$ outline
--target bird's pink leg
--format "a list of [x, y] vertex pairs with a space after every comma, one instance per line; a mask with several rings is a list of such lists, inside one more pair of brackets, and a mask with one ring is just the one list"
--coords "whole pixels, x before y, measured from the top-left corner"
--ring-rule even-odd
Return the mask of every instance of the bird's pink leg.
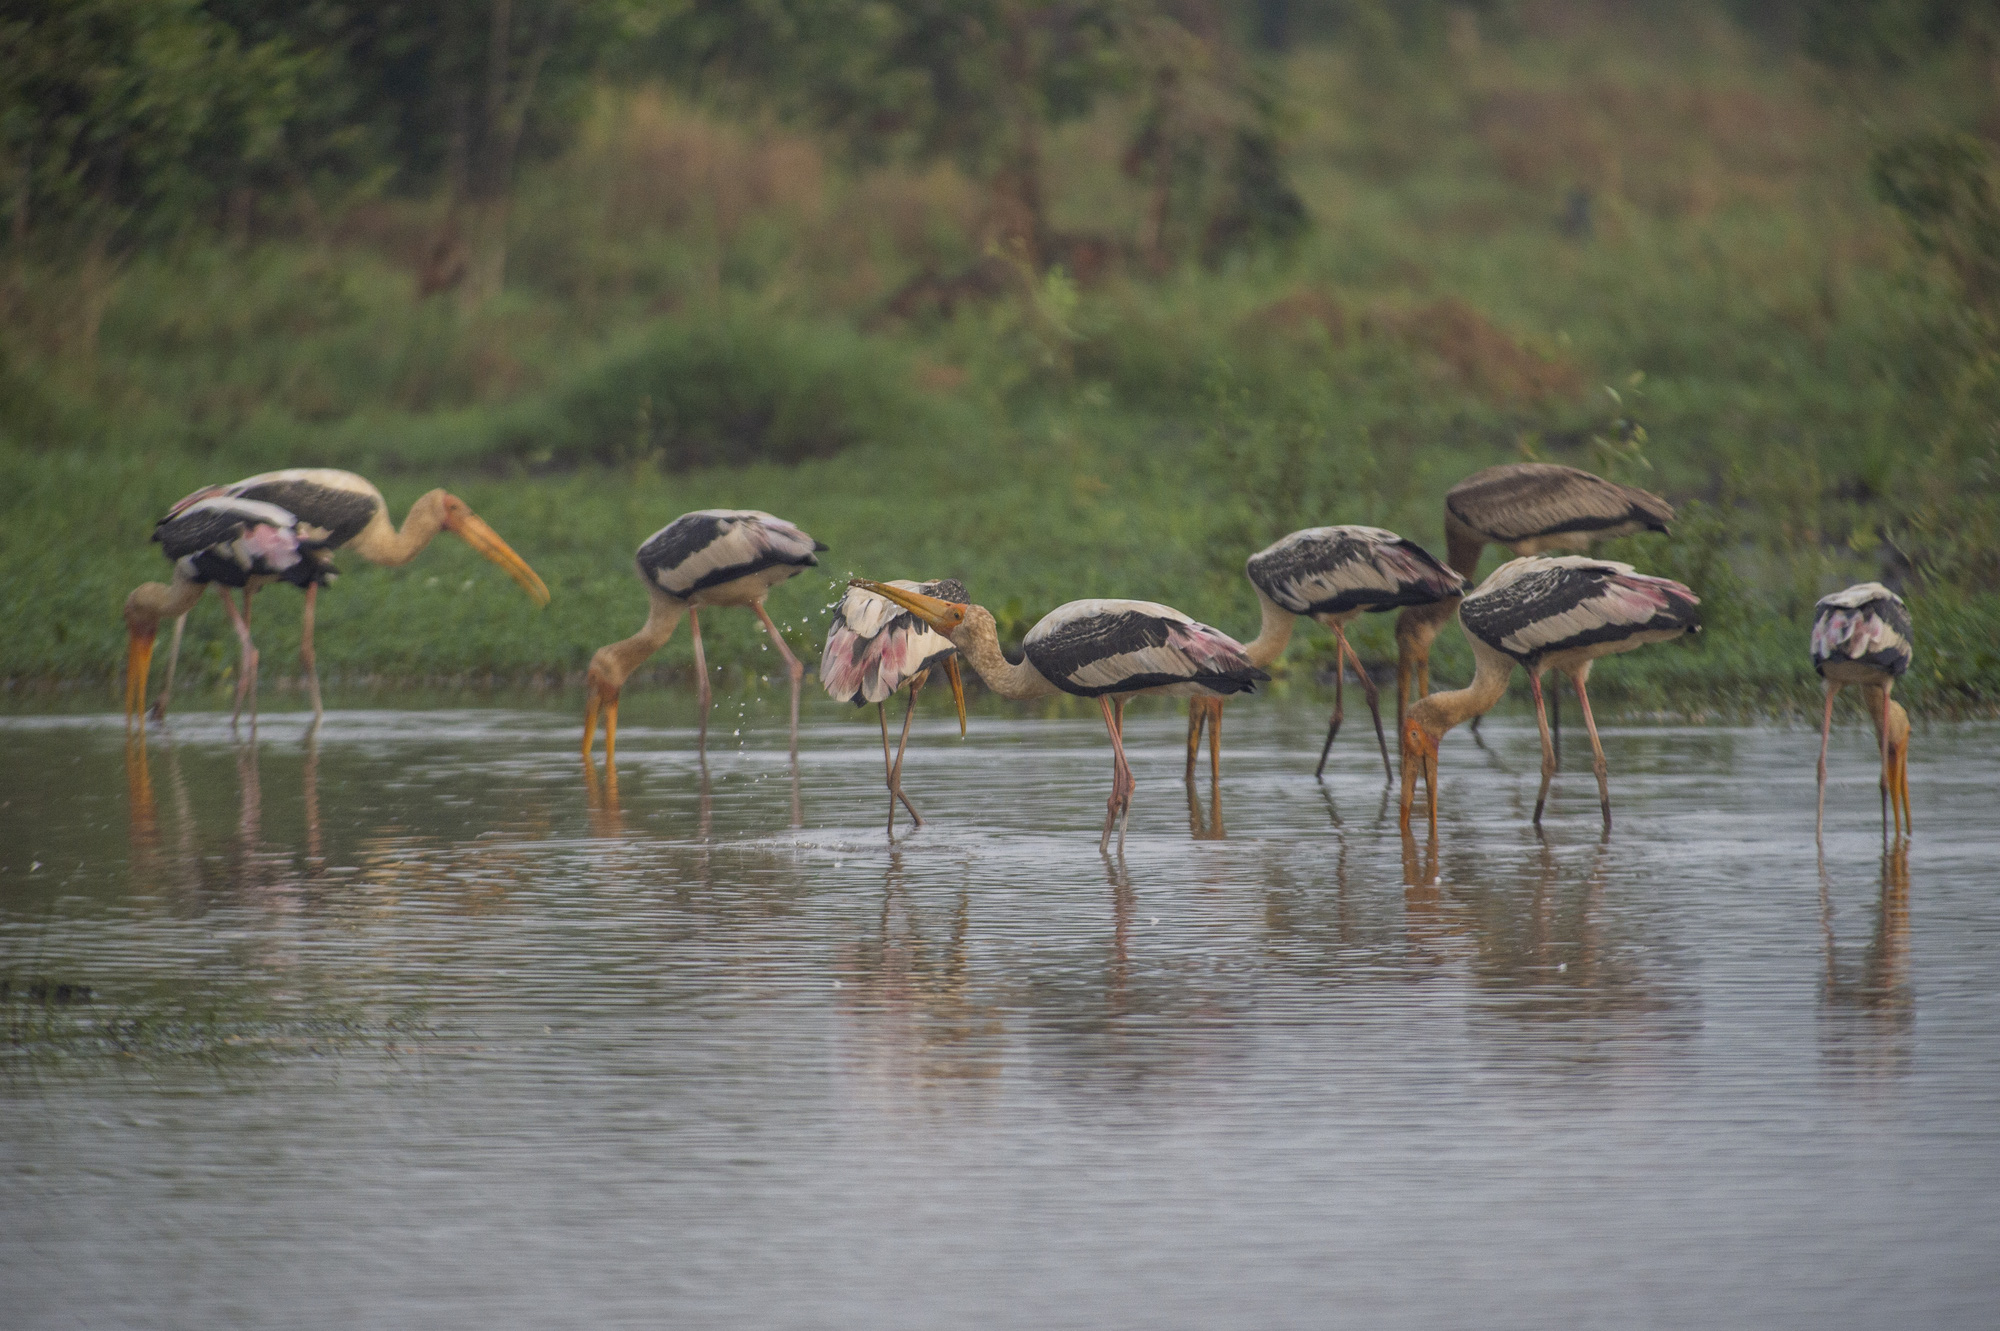
[[314, 717], [314, 726], [318, 724], [323, 714], [321, 690], [316, 670], [316, 656], [314, 642], [315, 609], [318, 584], [313, 582], [306, 587], [302, 623], [302, 630], [300, 654], [302, 663], [305, 668]]
[[1882, 817], [1885, 841], [1889, 834], [1890, 812], [1890, 794], [1889, 790], [1890, 770], [1888, 712], [1889, 686], [1885, 685], [1879, 689], [1880, 699], [1877, 727], [1881, 753], [1881, 777]]
[[1555, 770], [1560, 771], [1560, 693], [1559, 689], [1549, 694], [1551, 745]]
[[1336, 628], [1337, 643], [1336, 654], [1336, 696], [1335, 707], [1330, 720], [1329, 729], [1315, 773], [1316, 780], [1323, 779], [1323, 773], [1331, 748], [1343, 719], [1343, 697], [1345, 668], [1344, 637], [1340, 629]]
[[786, 663], [790, 684], [790, 741], [792, 753], [796, 754], [797, 748], [801, 682], [804, 671], [803, 665], [793, 654], [766, 611], [762, 601], [753, 603], [753, 607]]
[[1122, 742], [1123, 711], [1127, 700], [1121, 697], [1115, 705], [1116, 732], [1115, 745], [1117, 762], [1123, 774], [1124, 788], [1120, 808], [1119, 828], [1120, 846], [1122, 852], [1132, 793], [1136, 786]]
[[[1209, 744], [1211, 763], [1211, 784], [1212, 792], [1219, 788], [1219, 759], [1220, 727], [1223, 711], [1224, 700], [1219, 697], [1210, 701], [1209, 736]], [[1219, 819], [1220, 811], [1218, 801], [1217, 814]]]
[[1587, 694], [1584, 678], [1580, 675], [1573, 675], [1572, 679], [1590, 738], [1594, 757], [1593, 765], [1599, 786], [1604, 827], [1608, 830], [1611, 825], [1611, 808], [1608, 789], [1608, 766], [1594, 720]]
[[231, 620], [232, 627], [239, 639], [240, 655], [234, 707], [232, 714], [232, 729], [237, 725], [242, 709], [247, 676], [255, 670], [256, 655], [246, 618], [238, 610], [226, 588], [218, 587], [216, 591], [223, 602]]
[[[1100, 842], [1100, 851], [1106, 849], [1113, 824], [1123, 810], [1128, 807], [1132, 786], [1129, 769], [1122, 745], [1122, 702], [1114, 715], [1112, 701], [1106, 696], [1100, 695], [1100, 706], [1114, 750], [1113, 789], [1107, 804], [1107, 816]], [[1121, 846], [1123, 837], [1121, 828]]]
[[1185, 780], [1191, 784], [1195, 778], [1195, 769], [1202, 734], [1208, 712], [1206, 696], [1189, 698], [1188, 709], [1188, 723]]
[[694, 658], [698, 681], [698, 703], [700, 711], [698, 746], [705, 752], [706, 731], [711, 700], [711, 695], [697, 610], [691, 607], [689, 612]]
[[1532, 821], [1536, 826], [1540, 825], [1548, 793], [1555, 768], [1553, 747], [1539, 668], [1531, 668], [1528, 673], [1535, 706], [1543, 753], [1540, 787]]
[[917, 827], [921, 827], [923, 823], [921, 816], [908, 799], [900, 784], [900, 775], [914, 711], [915, 699], [925, 680], [921, 675], [911, 684], [905, 719], [890, 776], [890, 787], [892, 795], [892, 818], [894, 799], [901, 799]]
[[1386, 746], [1386, 740], [1381, 723], [1379, 704], [1379, 692], [1374, 682], [1359, 660], [1358, 655], [1344, 637], [1344, 631], [1336, 630], [1340, 647], [1352, 662], [1358, 678], [1363, 686], [1377, 735], [1385, 770], [1385, 780], [1394, 781], [1394, 773]]
[[887, 833], [892, 840], [897, 803], [894, 765], [892, 761], [886, 719], [886, 702], [878, 702], [878, 720], [880, 728], [885, 767], [885, 782], [889, 791]]
[[184, 613], [176, 617], [163, 688], [150, 711], [151, 718], [155, 721], [163, 722], [165, 717], [170, 698], [187, 617]]
[[1818, 792], [1816, 823], [1816, 836], [1823, 833], [1824, 805], [1827, 776], [1827, 753], [1834, 700], [1842, 685], [1829, 680], [1825, 686], [1825, 700], [1822, 731], [1822, 741], [1819, 753], [1817, 772]]

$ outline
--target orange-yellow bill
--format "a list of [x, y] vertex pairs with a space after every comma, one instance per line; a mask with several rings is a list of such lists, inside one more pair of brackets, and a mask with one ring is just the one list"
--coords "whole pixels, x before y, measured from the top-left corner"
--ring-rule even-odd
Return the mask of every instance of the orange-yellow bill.
[[475, 550], [498, 565], [534, 599], [538, 606], [546, 606], [551, 598], [545, 583], [534, 571], [484, 520], [469, 511], [447, 519], [447, 525]]
[[944, 669], [954, 697], [961, 729], [961, 738], [965, 737], [967, 729], [966, 704], [958, 658], [955, 654], [945, 659]]
[[851, 580], [849, 585], [874, 592], [909, 611], [934, 628], [943, 627], [947, 612], [953, 608], [953, 603], [895, 586], [870, 580], [856, 578]]
[[156, 639], [150, 634], [143, 635], [133, 634], [128, 642], [128, 667], [125, 700], [125, 709], [128, 723], [134, 715], [139, 715], [142, 725], [147, 692], [150, 664]]

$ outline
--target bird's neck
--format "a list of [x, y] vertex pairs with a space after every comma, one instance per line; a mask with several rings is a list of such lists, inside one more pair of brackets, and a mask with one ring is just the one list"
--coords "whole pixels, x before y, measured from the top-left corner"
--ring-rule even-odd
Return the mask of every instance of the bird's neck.
[[1261, 669], [1275, 662], [1283, 653], [1294, 631], [1296, 615], [1278, 605], [1259, 588], [1257, 592], [1261, 615], [1260, 630], [1256, 638], [1244, 645], [1244, 651], [1251, 663]]
[[438, 489], [426, 493], [413, 504], [399, 530], [392, 525], [385, 505], [378, 507], [366, 527], [347, 547], [355, 555], [374, 564], [393, 567], [406, 564], [431, 543], [444, 526], [446, 491]]
[[134, 628], [155, 626], [162, 621], [186, 614], [200, 598], [206, 589], [207, 583], [184, 578], [177, 566], [174, 581], [170, 584], [151, 582], [141, 584], [128, 597], [126, 612], [128, 621]]
[[1474, 677], [1467, 688], [1428, 695], [1417, 706], [1428, 713], [1428, 719], [1440, 735], [1454, 727], [1491, 710], [1504, 695], [1516, 662], [1468, 634], [1477, 664]]
[[657, 589], [651, 589], [651, 604], [648, 617], [641, 629], [633, 636], [600, 649], [593, 659], [590, 674], [602, 677], [614, 691], [642, 664], [665, 644], [688, 609], [687, 604]]
[[1486, 539], [1459, 520], [1448, 511], [1446, 515], [1447, 564], [1464, 577], [1468, 588], [1475, 584], [1478, 564]]
[[976, 606], [951, 639], [990, 689], [1008, 699], [1023, 700], [1052, 695], [1059, 691], [1024, 658], [1018, 663], [1009, 661], [1000, 647], [995, 620], [981, 607]]
[[1906, 710], [1891, 699], [1889, 688], [1877, 685], [1865, 685], [1862, 690], [1864, 702], [1877, 735], [1880, 739], [1885, 725], [1889, 727], [1891, 745], [1895, 744], [1907, 737], [1909, 727]]

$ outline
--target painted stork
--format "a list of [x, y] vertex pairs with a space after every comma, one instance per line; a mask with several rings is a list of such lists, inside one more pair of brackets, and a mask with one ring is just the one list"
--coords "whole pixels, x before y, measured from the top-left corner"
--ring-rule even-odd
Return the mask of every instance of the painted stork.
[[[1595, 541], [1651, 530], [1666, 533], [1675, 515], [1673, 507], [1658, 495], [1571, 467], [1544, 463], [1515, 463], [1484, 468], [1454, 485], [1445, 498], [1446, 562], [1472, 585], [1485, 544], [1501, 545], [1517, 558], [1555, 551], [1586, 552]], [[1410, 682], [1414, 676], [1419, 698], [1429, 692], [1429, 654], [1433, 640], [1458, 606], [1448, 599], [1405, 609], [1398, 618], [1398, 727], [1406, 716]]]
[[701, 711], [701, 734], [704, 745], [711, 697], [698, 618], [699, 608], [751, 606], [786, 662], [791, 688], [791, 743], [796, 754], [800, 686], [803, 670], [766, 611], [763, 602], [773, 587], [818, 563], [814, 552], [828, 548], [794, 524], [760, 511], [712, 509], [686, 513], [645, 540], [635, 554], [635, 568], [652, 601], [648, 617], [637, 635], [597, 650], [587, 674], [586, 726], [581, 751], [588, 758], [602, 710], [606, 737], [606, 762], [615, 761], [616, 718], [620, 691], [628, 676], [668, 641], [683, 615], [690, 619]]
[[[302, 536], [297, 516], [274, 504], [224, 495], [205, 489], [180, 500], [157, 525], [152, 538], [175, 563], [172, 583], [144, 582], [128, 596], [123, 612], [128, 629], [128, 664], [125, 704], [128, 729], [136, 719], [143, 725], [149, 670], [159, 624], [171, 616], [179, 623], [211, 583], [217, 588], [240, 642], [240, 659], [232, 724], [240, 716], [247, 693], [254, 717], [258, 655], [250, 634], [251, 595], [261, 586], [280, 580], [305, 588], [309, 594], [335, 576], [325, 552]], [[228, 593], [231, 588], [241, 589], [244, 603], [240, 614]]]
[[1023, 638], [1021, 661], [1010, 661], [1001, 649], [993, 615], [981, 605], [939, 599], [893, 585], [857, 579], [850, 584], [883, 595], [950, 639], [992, 690], [1009, 699], [1029, 699], [1061, 693], [1097, 699], [1114, 749], [1113, 783], [1100, 848], [1106, 847], [1115, 820], [1122, 838], [1134, 783], [1122, 744], [1122, 717], [1127, 700], [1141, 694], [1181, 697], [1222, 696], [1249, 691], [1270, 677], [1250, 660], [1242, 643], [1165, 605], [1137, 600], [1080, 600], [1061, 605], [1038, 622]]
[[[300, 540], [315, 550], [345, 550], [368, 562], [391, 567], [407, 563], [428, 546], [440, 531], [451, 531], [506, 572], [540, 605], [547, 605], [550, 593], [535, 571], [461, 500], [443, 489], [429, 490], [411, 506], [400, 529], [392, 524], [385, 499], [373, 484], [355, 473], [336, 469], [300, 468], [266, 473], [197, 493], [273, 504], [296, 516]], [[316, 724], [323, 712], [314, 645], [314, 624], [318, 582], [306, 586], [301, 631], [301, 661], [305, 671]], [[166, 687], [155, 707], [155, 719], [163, 719], [184, 624], [176, 624]]]
[[1878, 582], [1856, 584], [1816, 602], [1810, 644], [1813, 664], [1825, 682], [1825, 706], [1818, 769], [1818, 809], [1816, 828], [1823, 828], [1827, 749], [1835, 697], [1843, 686], [1860, 686], [1880, 743], [1884, 831], [1889, 832], [1893, 813], [1896, 836], [1904, 836], [1910, 827], [1907, 776], [1909, 725], [1906, 709], [1889, 697], [1895, 679], [1907, 672], [1912, 660], [1911, 619], [1903, 599]]
[[[877, 705], [889, 792], [888, 831], [892, 838], [898, 798], [919, 828], [924, 822], [901, 788], [900, 776], [916, 699], [933, 669], [942, 669], [953, 692], [963, 738], [966, 719], [963, 688], [956, 646], [909, 611], [864, 588], [850, 587], [834, 611], [821, 659], [820, 680], [829, 695], [838, 701]], [[890, 586], [951, 603], [969, 603], [969, 597], [959, 580], [946, 579], [928, 582], [896, 580]], [[901, 736], [891, 761], [886, 716], [886, 699], [907, 684], [909, 696]]]
[[1476, 672], [1469, 688], [1423, 696], [1411, 706], [1401, 731], [1401, 825], [1407, 832], [1416, 779], [1421, 774], [1429, 795], [1431, 832], [1436, 832], [1438, 744], [1446, 730], [1490, 710], [1500, 700], [1516, 664], [1527, 669], [1536, 706], [1543, 751], [1542, 776], [1533, 821], [1539, 827], [1554, 769], [1554, 754], [1541, 683], [1542, 672], [1554, 667], [1571, 678], [1589, 730], [1605, 828], [1611, 825], [1607, 767], [1585, 686], [1593, 660], [1699, 631], [1698, 599], [1690, 589], [1672, 580], [1637, 573], [1630, 565], [1578, 556], [1520, 558], [1504, 564], [1462, 600], [1458, 617], [1475, 656]]
[[[1363, 613], [1456, 600], [1465, 580], [1413, 542], [1385, 529], [1363, 526], [1336, 526], [1307, 529], [1292, 533], [1249, 558], [1244, 569], [1258, 598], [1262, 619], [1259, 635], [1243, 648], [1252, 664], [1262, 669], [1277, 659], [1288, 643], [1297, 616], [1308, 616], [1335, 632], [1336, 640], [1336, 701], [1315, 775], [1320, 779], [1343, 717], [1342, 693], [1347, 663], [1351, 660], [1370, 707], [1387, 779], [1394, 779], [1380, 721], [1378, 689], [1345, 637], [1344, 627]], [[1192, 779], [1203, 724], [1209, 726], [1212, 780], [1219, 779], [1219, 730], [1223, 700], [1211, 695], [1190, 699], [1186, 778]]]

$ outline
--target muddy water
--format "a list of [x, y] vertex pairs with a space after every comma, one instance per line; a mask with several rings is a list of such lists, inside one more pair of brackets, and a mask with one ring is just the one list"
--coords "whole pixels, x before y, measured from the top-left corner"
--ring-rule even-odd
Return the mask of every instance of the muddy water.
[[1123, 857], [1097, 851], [1110, 763], [1096, 723], [975, 718], [972, 738], [920, 721], [905, 784], [931, 824], [889, 847], [873, 718], [810, 708], [795, 777], [772, 709], [719, 724], [704, 768], [685, 728], [626, 726], [617, 785], [583, 775], [568, 711], [341, 712], [306, 746], [296, 718], [273, 717], [250, 746], [202, 715], [132, 752], [111, 718], [0, 718], [0, 1286], [6, 1325], [1135, 1326], [1990, 1326], [2000, 1297], [2000, 726], [1921, 731], [1911, 761], [1917, 837], [1906, 855], [1882, 853], [1868, 737], [1851, 720], [1836, 745], [1825, 857], [1812, 843], [1813, 735], [1803, 730], [1614, 728], [1607, 734], [1619, 824], [1601, 840], [1586, 750], [1573, 746], [1544, 841], [1526, 825], [1537, 768], [1533, 728], [1499, 723], [1446, 741], [1440, 848], [1401, 840], [1371, 741], [1343, 736], [1324, 787], [1312, 782], [1317, 713], [1232, 706], [1221, 798], [1182, 786], [1179, 717], [1155, 710], [1128, 725], [1139, 789]]

